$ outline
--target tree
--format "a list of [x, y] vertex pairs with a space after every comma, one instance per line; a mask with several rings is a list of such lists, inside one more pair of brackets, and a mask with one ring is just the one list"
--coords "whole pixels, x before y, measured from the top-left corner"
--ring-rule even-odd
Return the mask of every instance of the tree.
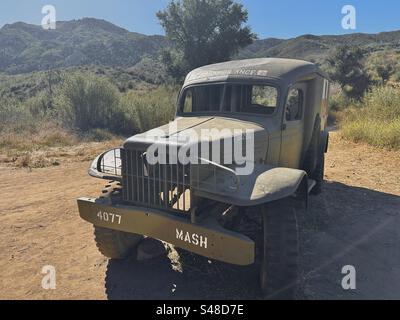
[[252, 43], [256, 36], [249, 27], [244, 25], [248, 19], [248, 12], [244, 10], [242, 5], [230, 0], [173, 0], [164, 11], [157, 12], [157, 16], [162, 26], [165, 30], [167, 37], [172, 42], [172, 47], [164, 51], [162, 55], [162, 59], [168, 73], [177, 80], [181, 80], [186, 73], [195, 68], [205, 65], [229, 60], [239, 49]]
[[341, 86], [346, 96], [357, 100], [361, 99], [371, 83], [371, 79], [369, 75], [365, 70], [364, 61], [364, 53], [359, 47], [350, 47], [346, 45], [339, 47], [334, 54], [328, 61], [328, 62], [332, 69], [330, 73], [331, 80], [337, 81]]

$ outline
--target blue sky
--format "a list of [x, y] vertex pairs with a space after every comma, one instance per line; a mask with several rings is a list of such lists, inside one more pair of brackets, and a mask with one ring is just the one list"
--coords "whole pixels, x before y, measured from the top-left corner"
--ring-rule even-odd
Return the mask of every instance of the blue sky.
[[[357, 11], [357, 28], [354, 32], [374, 33], [400, 29], [400, 1], [392, 0], [379, 1], [375, 0], [267, 0], [240, 0], [249, 12], [249, 24], [260, 38], [272, 37], [289, 38], [304, 34], [340, 34], [350, 32], [341, 28], [341, 10], [343, 6], [349, 4], [354, 6]], [[168, 0], [65, 0], [0, 0], [0, 26], [18, 21], [38, 24], [42, 21], [41, 7], [47, 4], [55, 5], [57, 12], [57, 20], [68, 20], [86, 17], [92, 17], [105, 19], [129, 30], [147, 34], [162, 34], [163, 32], [155, 16], [155, 12], [166, 7]]]

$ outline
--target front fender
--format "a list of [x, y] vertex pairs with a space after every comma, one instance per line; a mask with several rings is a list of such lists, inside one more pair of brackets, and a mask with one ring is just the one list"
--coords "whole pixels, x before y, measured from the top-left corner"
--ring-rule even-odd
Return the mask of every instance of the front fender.
[[194, 189], [196, 196], [234, 205], [239, 206], [254, 206], [275, 201], [294, 195], [299, 189], [304, 192], [304, 196], [307, 197], [308, 191], [308, 181], [306, 172], [301, 170], [286, 168], [274, 167], [266, 165], [256, 165], [255, 169], [252, 175], [240, 177], [240, 184], [238, 190], [234, 191], [227, 188], [225, 192], [219, 192], [217, 193]]

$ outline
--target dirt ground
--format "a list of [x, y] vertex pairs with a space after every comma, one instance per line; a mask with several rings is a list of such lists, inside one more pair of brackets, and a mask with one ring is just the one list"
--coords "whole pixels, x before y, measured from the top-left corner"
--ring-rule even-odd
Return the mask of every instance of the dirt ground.
[[[125, 261], [107, 260], [98, 253], [93, 239], [92, 226], [81, 220], [77, 213], [76, 198], [83, 196], [96, 196], [103, 185], [102, 181], [88, 177], [86, 173], [89, 163], [86, 158], [82, 159], [60, 161], [60, 165], [41, 169], [13, 169], [0, 165], [0, 299], [258, 299], [257, 276], [253, 267], [236, 267], [198, 257], [180, 250], [151, 261], [136, 263], [133, 256]], [[301, 269], [302, 281], [299, 299], [400, 299], [400, 152], [386, 151], [342, 141], [337, 134], [333, 134], [326, 164], [326, 182], [323, 194], [311, 199], [309, 218], [301, 217], [302, 241]], [[342, 277], [341, 270], [344, 265], [353, 265], [357, 272], [357, 290], [344, 291], [341, 286]], [[56, 289], [47, 291], [41, 288], [42, 266], [53, 265], [56, 269]]]

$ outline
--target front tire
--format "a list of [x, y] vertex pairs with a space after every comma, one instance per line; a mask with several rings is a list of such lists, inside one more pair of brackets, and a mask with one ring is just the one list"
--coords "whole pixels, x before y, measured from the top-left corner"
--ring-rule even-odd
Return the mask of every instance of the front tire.
[[263, 233], [262, 260], [260, 270], [260, 283], [264, 298], [269, 299], [294, 299], [297, 290], [298, 278], [299, 234], [294, 200], [287, 198], [274, 203], [269, 204], [262, 206], [263, 224]]
[[113, 259], [123, 259], [131, 252], [135, 249], [143, 237], [135, 234], [132, 234], [94, 226], [94, 230], [95, 242], [101, 254], [108, 258]]
[[[123, 259], [131, 252], [136, 249], [138, 245], [143, 238], [143, 236], [137, 234], [118, 231], [100, 227], [94, 226], [94, 234], [96, 245], [101, 254], [108, 258], [115, 259]], [[106, 204], [110, 205], [122, 200], [121, 191], [121, 185], [116, 182], [110, 182], [103, 190], [100, 199]]]

